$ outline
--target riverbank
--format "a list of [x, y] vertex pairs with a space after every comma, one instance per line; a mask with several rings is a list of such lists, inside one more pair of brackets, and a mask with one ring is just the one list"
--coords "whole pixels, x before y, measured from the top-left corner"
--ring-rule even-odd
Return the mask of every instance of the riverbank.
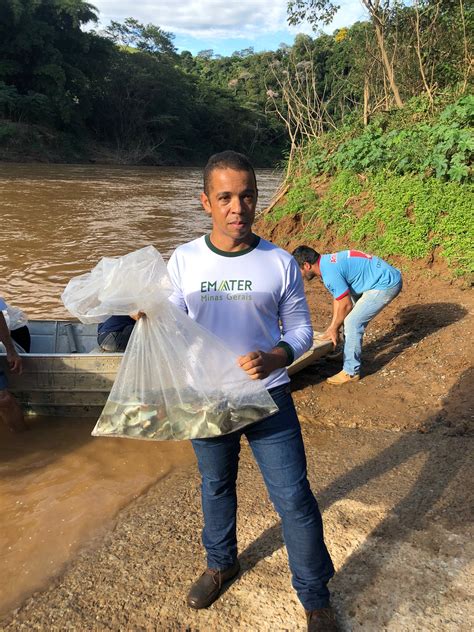
[[[122, 147], [98, 141], [93, 135], [78, 136], [72, 133], [64, 132], [42, 125], [38, 125], [0, 121], [0, 168], [2, 163], [46, 164], [123, 166], [186, 167], [198, 167], [201, 171], [212, 151], [198, 147], [190, 151], [163, 151], [160, 146], [156, 147], [145, 143], [138, 143], [129, 147]], [[263, 169], [273, 168], [279, 160], [279, 154], [267, 156], [253, 156], [254, 167]]]
[[[472, 299], [469, 291], [432, 270], [429, 275], [406, 270], [404, 292], [367, 328], [363, 377], [361, 381], [336, 390], [324, 383], [324, 377], [340, 370], [337, 360], [324, 360], [294, 377], [292, 386], [307, 445], [309, 475], [323, 511], [327, 541], [338, 571], [332, 583], [334, 605], [343, 631], [436, 631], [470, 631], [474, 622], [469, 606], [472, 582], [468, 565], [472, 555], [472, 494], [467, 483], [472, 479], [472, 378], [472, 354], [466, 341], [472, 340]], [[203, 568], [198, 476], [194, 466], [170, 475], [120, 513], [114, 529], [84, 549], [50, 588], [34, 595], [0, 627], [7, 632], [22, 630], [150, 630], [297, 631], [305, 629], [304, 614], [292, 590], [278, 523], [248, 448], [243, 446], [239, 483], [239, 539], [243, 572], [240, 577], [208, 611], [189, 611], [184, 603], [187, 588]], [[307, 286], [313, 321], [317, 328], [327, 322], [331, 299], [321, 286]]]
[[194, 166], [200, 162], [195, 159], [188, 161], [176, 155], [164, 155], [141, 145], [133, 149], [123, 149], [99, 143], [90, 136], [78, 136], [71, 133], [60, 131], [46, 126], [20, 123], [4, 122], [0, 136], [0, 162], [10, 163], [75, 164], [119, 165], [140, 166]]
[[[332, 581], [333, 601], [343, 630], [421, 630], [466, 631], [473, 627], [468, 608], [469, 588], [469, 563], [468, 466], [469, 445], [462, 436], [448, 437], [439, 432], [427, 435], [341, 429], [324, 429], [307, 423], [303, 425], [307, 447], [310, 478], [324, 513], [326, 538], [338, 572]], [[199, 480], [194, 467], [175, 473], [141, 497], [120, 514], [113, 531], [81, 553], [55, 585], [31, 598], [0, 628], [6, 632], [24, 630], [173, 630], [177, 631], [220, 630], [227, 632], [238, 630], [305, 630], [305, 616], [292, 590], [278, 520], [270, 504], [248, 446], [243, 447], [240, 474], [240, 510], [239, 535], [242, 574], [210, 609], [196, 612], [185, 607], [186, 588], [202, 570], [203, 558], [200, 542]]]

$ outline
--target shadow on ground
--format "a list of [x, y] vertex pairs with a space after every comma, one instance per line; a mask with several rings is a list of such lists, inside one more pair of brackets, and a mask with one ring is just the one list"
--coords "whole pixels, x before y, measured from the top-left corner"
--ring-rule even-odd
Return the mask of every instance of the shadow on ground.
[[[442, 329], [462, 320], [469, 312], [458, 303], [442, 303], [415, 304], [407, 306], [398, 312], [394, 318], [390, 329], [381, 336], [363, 345], [363, 355], [362, 376], [372, 375], [377, 372], [406, 349]], [[294, 376], [292, 380], [292, 391], [298, 391], [310, 385], [314, 385], [324, 381], [329, 376], [339, 371], [342, 365], [342, 358], [338, 360], [323, 358]], [[369, 332], [371, 325], [369, 322], [368, 328]]]
[[[455, 493], [444, 499], [444, 494], [462, 468], [466, 470], [466, 481], [472, 479], [467, 470], [472, 467], [470, 442], [473, 432], [472, 419], [458, 419], [457, 425], [454, 421], [458, 416], [459, 397], [473, 399], [471, 388], [473, 373], [471, 369], [464, 372], [446, 399], [442, 412], [426, 420], [427, 433], [406, 433], [396, 442], [373, 458], [345, 473], [320, 492], [318, 498], [321, 510], [325, 510], [338, 501], [349, 498], [354, 491], [397, 468], [417, 455], [425, 457], [422, 466], [408, 493], [392, 508], [384, 520], [376, 527], [362, 546], [348, 558], [338, 572], [337, 580], [351, 586], [353, 600], [359, 600], [363, 594], [377, 584], [378, 578], [387, 562], [387, 555], [401, 542], [408, 540], [412, 532], [421, 531], [429, 527], [433, 520], [449, 531], [472, 523], [471, 504], [471, 494], [468, 485], [458, 484]], [[240, 557], [243, 569], [249, 569], [283, 546], [280, 524], [276, 523], [243, 551]], [[448, 427], [439, 427], [440, 414], [443, 419], [454, 420]], [[350, 601], [351, 595], [345, 595], [346, 599]], [[383, 549], [384, 555], [376, 554]]]
[[469, 313], [465, 308], [455, 303], [431, 303], [418, 305], [409, 305], [399, 312], [391, 329], [380, 338], [372, 341], [363, 347], [364, 359], [364, 374], [369, 375], [378, 371], [399, 354], [412, 345], [417, 343], [441, 329], [451, 325], [465, 317]]

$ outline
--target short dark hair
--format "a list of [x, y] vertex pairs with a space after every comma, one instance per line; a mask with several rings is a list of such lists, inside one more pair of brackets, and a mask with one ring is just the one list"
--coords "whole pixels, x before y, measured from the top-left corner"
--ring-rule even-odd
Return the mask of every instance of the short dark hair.
[[300, 245], [291, 253], [296, 260], [301, 269], [305, 263], [312, 265], [316, 263], [320, 257], [320, 254], [312, 248], [305, 245]]
[[204, 183], [203, 181], [204, 192], [209, 196], [209, 186], [212, 172], [216, 169], [232, 169], [238, 171], [244, 171], [252, 174], [255, 183], [255, 187], [257, 191], [257, 183], [254, 169], [248, 158], [243, 154], [230, 150], [229, 150], [214, 154], [210, 157], [204, 169], [203, 177]]

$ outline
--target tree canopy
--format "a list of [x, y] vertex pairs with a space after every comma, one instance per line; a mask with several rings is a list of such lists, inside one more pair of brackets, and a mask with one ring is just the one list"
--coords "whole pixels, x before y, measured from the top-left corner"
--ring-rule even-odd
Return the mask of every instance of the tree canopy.
[[[103, 31], [93, 30], [98, 18], [95, 6], [81, 0], [3, 0], [0, 6], [0, 144], [10, 141], [23, 128], [47, 130], [83, 147], [95, 145], [104, 148], [118, 161], [180, 164], [202, 162], [209, 153], [230, 147], [250, 154], [258, 164], [273, 164], [296, 145], [355, 119], [367, 124], [375, 113], [389, 110], [420, 94], [427, 95], [432, 108], [437, 96], [449, 91], [466, 92], [470, 85], [473, 8], [460, 0], [419, 0], [402, 4], [384, 0], [364, 0], [369, 12], [369, 19], [331, 34], [297, 35], [292, 46], [282, 45], [275, 51], [256, 52], [249, 47], [224, 57], [209, 49], [193, 55], [188, 51], [178, 52], [174, 44], [174, 35], [153, 24], [142, 24], [131, 16], [122, 22], [112, 21]], [[329, 0], [289, 0], [289, 23], [309, 20], [315, 27], [330, 20], [339, 7]]]

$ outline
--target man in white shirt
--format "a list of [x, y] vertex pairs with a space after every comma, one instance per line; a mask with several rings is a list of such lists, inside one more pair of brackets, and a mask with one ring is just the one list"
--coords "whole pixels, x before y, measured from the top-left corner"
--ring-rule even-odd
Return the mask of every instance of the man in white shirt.
[[239, 366], [252, 378], [262, 380], [280, 409], [278, 413], [243, 429], [220, 437], [192, 440], [202, 479], [202, 505], [204, 517], [203, 541], [207, 554], [207, 568], [188, 593], [188, 605], [196, 609], [208, 607], [218, 598], [223, 583], [235, 577], [240, 569], [237, 556], [236, 517], [237, 507], [236, 484], [241, 434], [246, 436], [261, 471], [272, 501], [281, 518], [294, 587], [306, 611], [308, 630], [312, 632], [333, 632], [337, 629], [329, 598], [327, 583], [335, 571], [324, 542], [321, 515], [307, 479], [306, 460], [300, 427], [291, 396], [286, 366], [311, 347], [312, 329], [298, 265], [290, 254], [252, 233], [257, 199], [257, 185], [254, 171], [246, 156], [227, 150], [211, 157], [204, 171], [204, 189], [200, 201], [212, 220], [212, 233], [177, 248], [167, 266], [175, 290], [170, 300], [195, 320], [221, 338], [237, 354]]
[[[26, 426], [21, 408], [12, 394], [7, 390], [8, 382], [4, 372], [0, 367], [0, 418], [12, 431], [17, 432], [25, 430]], [[16, 351], [4, 316], [3, 311], [7, 307], [5, 302], [0, 296], [0, 342], [4, 345], [6, 352], [6, 358], [10, 371], [17, 373], [21, 373], [22, 367], [22, 362], [20, 357]]]

